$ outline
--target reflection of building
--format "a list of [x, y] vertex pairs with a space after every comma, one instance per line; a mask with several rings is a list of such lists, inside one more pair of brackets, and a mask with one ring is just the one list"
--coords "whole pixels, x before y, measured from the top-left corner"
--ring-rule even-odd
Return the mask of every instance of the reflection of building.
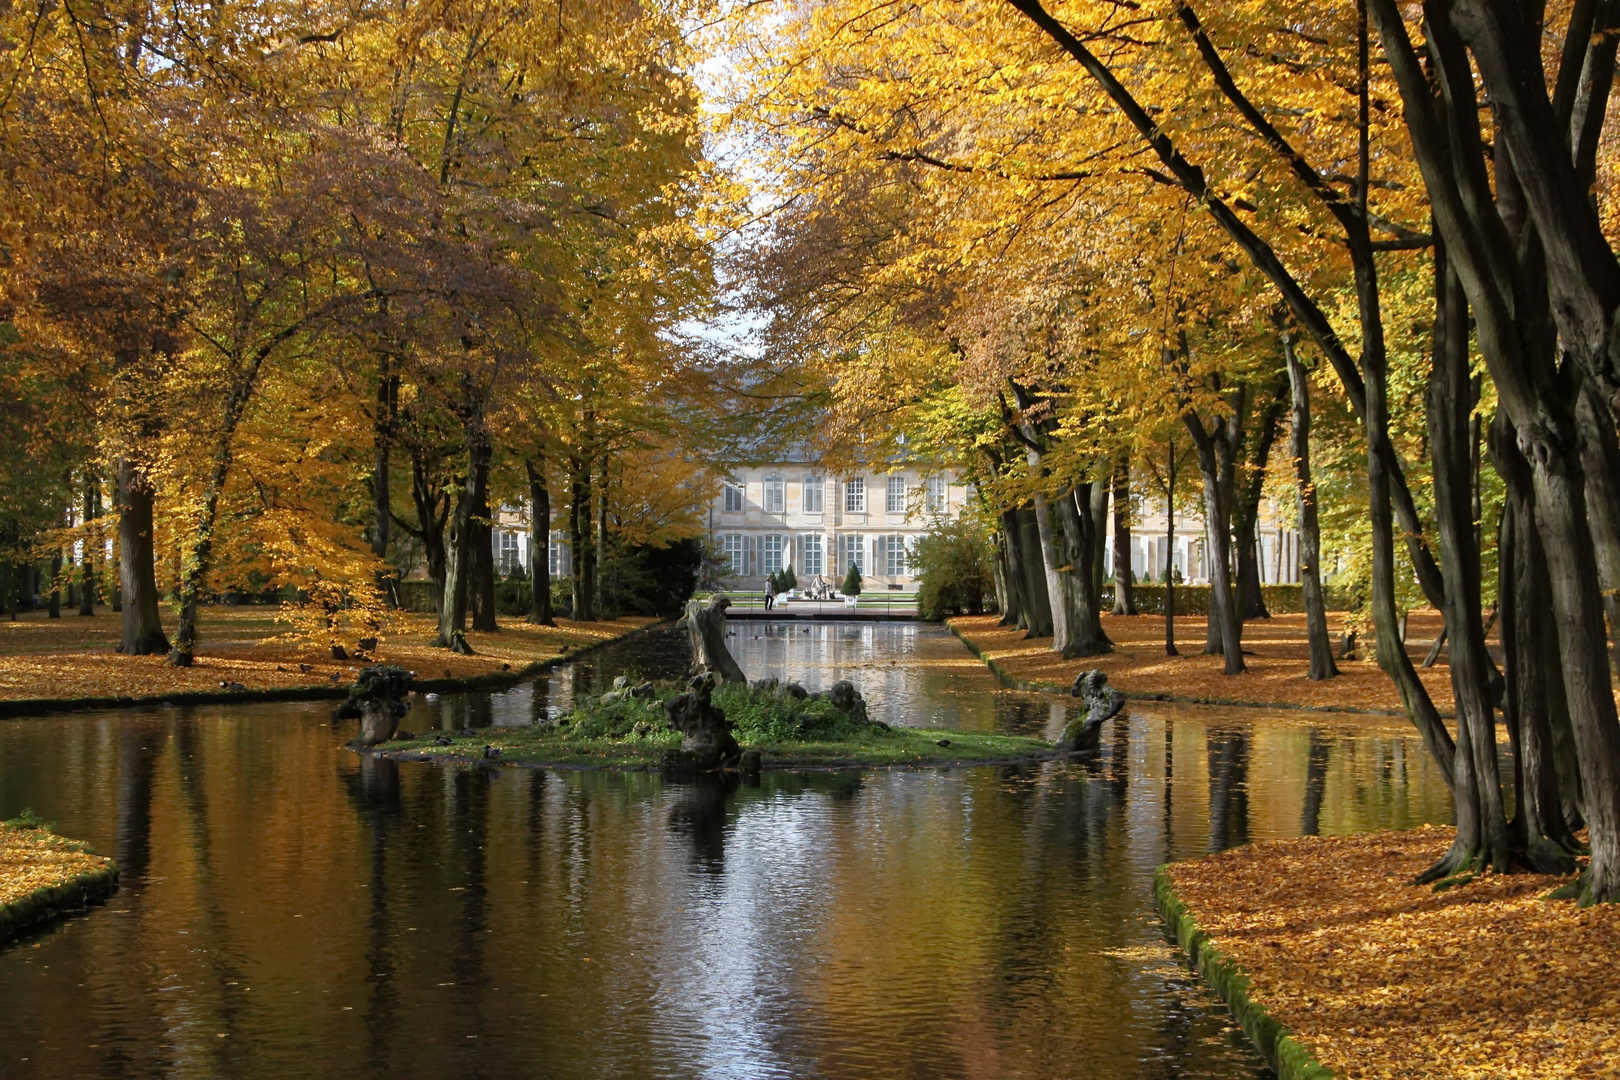
[[[1132, 519], [1132, 567], [1138, 581], [1160, 582], [1168, 564], [1181, 573], [1181, 580], [1190, 583], [1208, 584], [1209, 576], [1205, 530], [1201, 514], [1177, 510], [1173, 547], [1166, 535], [1166, 521], [1162, 506], [1144, 499]], [[1262, 498], [1256, 540], [1260, 561], [1262, 583], [1299, 583], [1299, 539], [1297, 531], [1281, 521], [1274, 502]], [[1112, 518], [1107, 537], [1107, 570], [1111, 574], [1113, 565]]]
[[803, 461], [734, 468], [708, 513], [710, 538], [727, 554], [743, 587], [759, 587], [765, 576], [790, 565], [802, 587], [819, 577], [836, 589], [853, 563], [871, 585], [899, 588], [914, 581], [908, 557], [917, 539], [940, 521], [956, 517], [968, 493], [953, 472], [907, 464], [887, 473], [872, 466], [836, 476]]

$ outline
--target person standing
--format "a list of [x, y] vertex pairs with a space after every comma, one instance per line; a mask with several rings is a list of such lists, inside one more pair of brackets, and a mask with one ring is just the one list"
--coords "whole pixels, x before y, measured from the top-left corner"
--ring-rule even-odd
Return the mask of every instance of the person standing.
[[764, 593], [764, 608], [769, 611], [774, 605], [776, 590], [774, 578], [768, 575]]

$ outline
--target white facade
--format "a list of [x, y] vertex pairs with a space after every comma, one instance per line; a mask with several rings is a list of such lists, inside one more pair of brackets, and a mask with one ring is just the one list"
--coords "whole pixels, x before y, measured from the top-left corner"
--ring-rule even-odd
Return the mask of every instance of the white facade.
[[723, 489], [709, 508], [708, 528], [711, 539], [731, 557], [735, 575], [743, 587], [759, 587], [765, 576], [790, 565], [803, 588], [817, 578], [836, 589], [852, 563], [859, 566], [866, 586], [900, 588], [914, 582], [909, 557], [917, 539], [939, 522], [957, 517], [969, 493], [952, 471], [905, 466], [889, 471], [872, 468], [836, 475], [811, 464], [784, 463], [732, 468]]
[[[1166, 519], [1161, 505], [1143, 499], [1132, 517], [1131, 564], [1137, 581], [1159, 583], [1168, 564], [1181, 573], [1181, 581], [1190, 584], [1207, 584], [1209, 580], [1208, 549], [1203, 519], [1200, 513], [1176, 512], [1173, 545], [1166, 535]], [[1261, 579], [1263, 584], [1295, 584], [1299, 582], [1299, 533], [1283, 522], [1271, 500], [1262, 498], [1256, 540], [1260, 561]], [[1111, 512], [1106, 544], [1105, 573], [1112, 574], [1114, 567], [1113, 544], [1113, 517]]]

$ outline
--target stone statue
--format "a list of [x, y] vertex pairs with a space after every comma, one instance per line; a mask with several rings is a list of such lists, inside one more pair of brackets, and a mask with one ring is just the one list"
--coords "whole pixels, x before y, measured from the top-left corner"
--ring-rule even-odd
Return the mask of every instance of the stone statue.
[[725, 612], [730, 605], [729, 598], [717, 594], [705, 604], [699, 600], [690, 600], [678, 625], [684, 625], [689, 634], [693, 650], [693, 668], [695, 674], [712, 674], [721, 683], [746, 683], [746, 677], [724, 643], [726, 619]]
[[665, 755], [664, 768], [676, 770], [709, 770], [736, 764], [741, 755], [741, 750], [733, 734], [732, 726], [722, 711], [710, 701], [715, 679], [709, 673], [693, 676], [688, 685], [688, 691], [664, 704], [670, 726], [683, 734], [680, 750], [671, 750]]
[[1122, 691], [1107, 685], [1107, 675], [1099, 669], [1080, 673], [1071, 689], [1072, 696], [1083, 698], [1088, 710], [1069, 721], [1056, 745], [1058, 751], [1066, 753], [1095, 752], [1099, 749], [1101, 724], [1121, 712], [1126, 700]]
[[374, 746], [394, 737], [400, 719], [411, 709], [408, 697], [414, 673], [393, 665], [375, 665], [361, 669], [347, 699], [338, 712], [339, 718], [359, 718], [361, 722], [360, 745]]

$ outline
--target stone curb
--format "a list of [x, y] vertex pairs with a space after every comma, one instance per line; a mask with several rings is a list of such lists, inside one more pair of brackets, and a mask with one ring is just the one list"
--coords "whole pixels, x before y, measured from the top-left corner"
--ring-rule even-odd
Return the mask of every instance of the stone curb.
[[[1194, 704], [1246, 708], [1259, 708], [1296, 711], [1403, 717], [1407, 714], [1400, 710], [1355, 708], [1334, 706], [1313, 706], [1288, 703], [1247, 701], [1165, 693], [1122, 690], [1128, 700]], [[954, 625], [948, 624], [950, 630], [996, 677], [1003, 687], [1024, 691], [1069, 696], [1069, 688], [1050, 683], [1020, 679], [1010, 674], [1001, 667], [975, 642]], [[1453, 714], [1442, 712], [1441, 717], [1450, 719]]]
[[1320, 1063], [1305, 1045], [1249, 997], [1250, 978], [1239, 966], [1220, 952], [1206, 933], [1200, 929], [1186, 906], [1175, 893], [1166, 866], [1155, 873], [1154, 890], [1157, 909], [1191, 963], [1224, 1001], [1252, 1043], [1281, 1080], [1331, 1080], [1336, 1075]]
[[119, 876], [117, 865], [109, 860], [105, 869], [85, 873], [53, 886], [49, 886], [0, 907], [0, 944], [26, 928], [105, 901], [116, 890]]
[[[335, 700], [348, 697], [349, 684], [341, 683], [234, 691], [181, 691], [164, 694], [53, 699], [24, 699], [0, 700], [0, 718], [43, 715], [59, 712], [157, 706], [257, 702]], [[568, 663], [608, 645], [627, 641], [663, 623], [653, 622], [630, 630], [624, 634], [594, 642], [566, 654], [533, 662], [513, 671], [499, 671], [459, 678], [422, 679], [414, 681], [411, 689], [423, 692], [458, 692], [470, 690], [505, 688], [542, 672]]]

